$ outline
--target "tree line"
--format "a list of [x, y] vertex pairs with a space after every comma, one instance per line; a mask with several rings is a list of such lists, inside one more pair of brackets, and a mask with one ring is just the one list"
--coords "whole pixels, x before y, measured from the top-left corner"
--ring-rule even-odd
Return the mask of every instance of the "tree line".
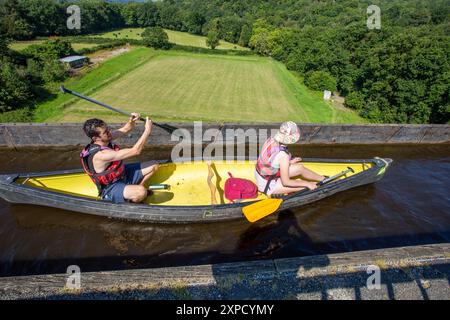
[[[218, 38], [250, 48], [261, 55], [270, 56], [284, 63], [288, 68], [303, 78], [306, 85], [315, 90], [327, 89], [335, 91], [346, 98], [346, 105], [358, 111], [360, 115], [374, 122], [395, 123], [448, 123], [450, 119], [449, 89], [450, 85], [449, 46], [449, 28], [450, 0], [230, 0], [173, 0], [120, 3], [113, 3], [97, 0], [66, 1], [46, 0], [0, 0], [0, 51], [7, 46], [8, 39], [23, 40], [40, 36], [89, 34], [126, 27], [159, 27], [208, 36], [209, 44], [217, 44]], [[81, 7], [82, 19], [80, 30], [69, 30], [66, 26], [66, 8], [73, 3]], [[368, 16], [367, 7], [373, 4], [378, 5], [381, 10], [381, 30], [369, 29], [366, 24]]]

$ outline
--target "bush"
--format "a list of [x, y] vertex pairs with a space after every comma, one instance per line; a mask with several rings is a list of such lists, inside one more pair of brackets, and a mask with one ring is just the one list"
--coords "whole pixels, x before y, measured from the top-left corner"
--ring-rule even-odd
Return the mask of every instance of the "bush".
[[67, 40], [55, 39], [57, 40], [51, 40], [47, 41], [42, 44], [32, 45], [24, 49], [23, 53], [28, 56], [38, 59], [42, 61], [50, 59], [56, 59], [61, 58], [67, 56], [73, 55], [75, 52], [71, 45], [71, 43]]
[[314, 90], [318, 90], [322, 91], [323, 90], [336, 91], [337, 87], [337, 81], [332, 75], [325, 71], [311, 71], [313, 72], [308, 72], [305, 77], [305, 83], [310, 89]]
[[39, 61], [34, 59], [27, 59], [26, 64], [27, 66], [26, 71], [27, 77], [33, 85], [42, 85], [44, 82], [42, 76], [42, 62]]
[[[130, 41], [120, 40], [121, 41], [116, 41], [108, 43], [98, 45], [94, 47], [88, 48], [84, 48], [77, 51], [77, 54], [82, 55], [83, 55], [95, 52], [101, 50], [114, 48], [126, 45], [126, 44], [130, 43]], [[138, 44], [142, 45], [142, 43], [136, 43], [133, 41], [134, 42], [130, 44]]]
[[[90, 43], [101, 44], [110, 43], [116, 41], [122, 41], [119, 39], [106, 38], [91, 36], [72, 36], [68, 37], [63, 38], [72, 43]], [[45, 38], [36, 38], [39, 40], [45, 40]]]
[[306, 66], [305, 61], [301, 58], [301, 53], [297, 51], [292, 51], [288, 56], [286, 60], [286, 67], [290, 70], [301, 73], [305, 72], [304, 71]]
[[67, 75], [67, 70], [65, 66], [57, 60], [49, 60], [44, 62], [42, 72], [42, 77], [45, 82], [59, 82], [64, 80]]
[[364, 98], [362, 94], [358, 92], [352, 92], [346, 97], [345, 101], [345, 105], [348, 107], [359, 111], [363, 109], [364, 107]]
[[212, 49], [214, 49], [219, 45], [220, 41], [218, 32], [215, 30], [213, 29], [208, 32], [206, 41], [206, 45]]
[[145, 46], [151, 47], [159, 49], [170, 49], [171, 47], [168, 36], [164, 30], [160, 27], [148, 27], [150, 28], [146, 28], [142, 34], [143, 42]]
[[1, 113], [0, 114], [0, 123], [17, 122], [32, 122], [33, 120], [33, 111], [28, 108], [21, 108], [23, 109], [19, 109], [12, 111]]
[[32, 87], [26, 76], [26, 72], [16, 66], [5, 58], [0, 61], [0, 112], [10, 111], [18, 108], [29, 101], [33, 96], [32, 91]]
[[187, 52], [201, 53], [210, 54], [226, 55], [237, 56], [253, 56], [258, 55], [254, 52], [249, 50], [243, 51], [245, 50], [219, 49], [214, 49], [214, 50], [206, 48], [190, 46], [176, 44], [172, 46], [172, 50], [177, 50]]
[[4, 55], [9, 51], [8, 47], [9, 41], [4, 35], [0, 34], [0, 55]]

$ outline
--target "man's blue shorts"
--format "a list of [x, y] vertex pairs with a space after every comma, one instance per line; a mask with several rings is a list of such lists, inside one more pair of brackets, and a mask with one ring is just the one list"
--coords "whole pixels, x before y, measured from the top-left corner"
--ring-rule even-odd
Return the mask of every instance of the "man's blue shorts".
[[125, 177], [122, 179], [107, 187], [102, 191], [101, 198], [104, 200], [111, 201], [115, 203], [125, 203], [124, 194], [124, 190], [126, 185], [135, 185], [139, 184], [142, 180], [143, 176], [140, 163], [133, 163], [131, 164], [125, 164]]

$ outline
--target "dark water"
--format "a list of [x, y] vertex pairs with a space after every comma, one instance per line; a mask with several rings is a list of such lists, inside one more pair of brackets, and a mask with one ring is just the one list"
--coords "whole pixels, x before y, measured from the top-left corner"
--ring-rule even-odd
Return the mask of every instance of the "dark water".
[[[304, 157], [350, 158], [390, 157], [394, 159], [394, 163], [383, 179], [375, 184], [356, 188], [293, 211], [285, 211], [278, 215], [273, 215], [252, 225], [245, 220], [217, 224], [155, 225], [119, 221], [49, 208], [10, 204], [0, 199], [0, 276], [65, 272], [68, 265], [77, 264], [84, 271], [107, 270], [129, 268], [144, 268], [252, 260], [343, 252], [401, 246], [450, 242], [450, 145], [431, 145], [425, 146], [344, 146], [303, 147], [293, 152]], [[17, 151], [2, 149], [0, 153], [1, 173], [44, 171], [79, 167], [78, 150], [25, 150]], [[169, 149], [147, 149], [139, 160], [169, 158]]]

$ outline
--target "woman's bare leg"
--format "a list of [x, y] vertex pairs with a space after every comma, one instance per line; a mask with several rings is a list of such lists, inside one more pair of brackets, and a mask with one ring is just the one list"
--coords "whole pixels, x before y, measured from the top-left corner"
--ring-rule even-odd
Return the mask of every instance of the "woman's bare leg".
[[307, 187], [296, 187], [292, 188], [290, 187], [286, 187], [282, 185], [281, 178], [279, 178], [276, 183], [274, 189], [271, 194], [272, 195], [284, 194], [296, 192], [302, 190], [306, 188]]
[[300, 164], [296, 163], [298, 164], [294, 164], [290, 165], [289, 169], [289, 173], [290, 177], [302, 176], [303, 179], [313, 181], [321, 181], [326, 178], [325, 177], [316, 173]]
[[[289, 174], [290, 178], [300, 176], [306, 180], [318, 181], [322, 181], [325, 177], [314, 172], [308, 169], [300, 164], [292, 164], [289, 168]], [[281, 182], [281, 178], [278, 179], [273, 192], [271, 194], [277, 195], [278, 194], [284, 194], [291, 193], [303, 190], [307, 187], [298, 187], [292, 188], [283, 186]]]

